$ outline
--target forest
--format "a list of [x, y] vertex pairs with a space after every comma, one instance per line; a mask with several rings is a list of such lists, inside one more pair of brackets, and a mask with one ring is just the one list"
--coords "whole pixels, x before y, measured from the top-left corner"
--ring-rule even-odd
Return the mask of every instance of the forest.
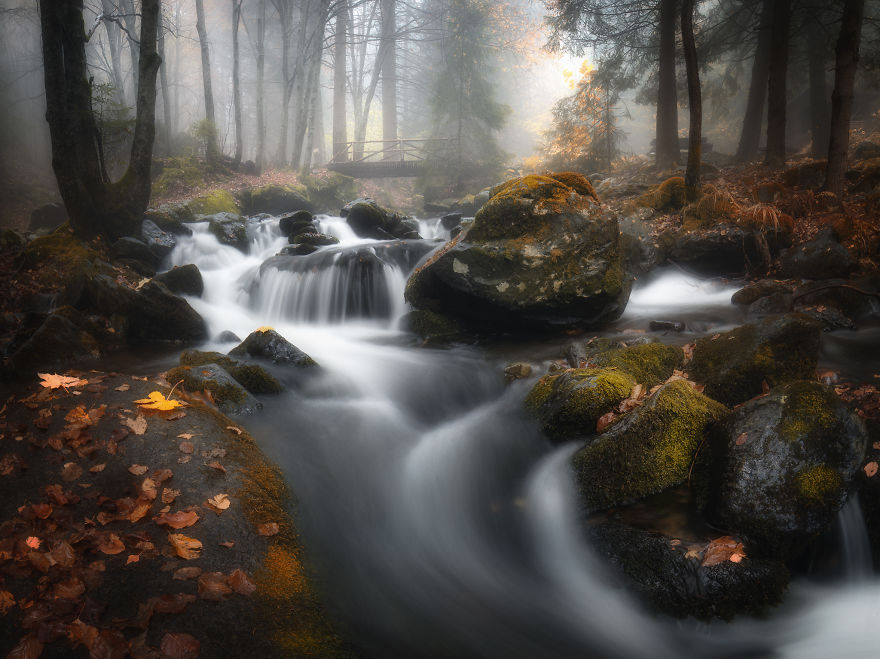
[[463, 658], [873, 657], [880, 584], [880, 0], [0, 0], [0, 656], [166, 659], [229, 657]]

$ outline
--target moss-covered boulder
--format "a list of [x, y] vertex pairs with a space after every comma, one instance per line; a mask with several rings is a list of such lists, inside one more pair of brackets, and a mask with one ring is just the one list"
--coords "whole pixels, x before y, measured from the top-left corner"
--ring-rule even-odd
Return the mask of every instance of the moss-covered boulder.
[[786, 238], [781, 234], [764, 234], [759, 230], [743, 228], [734, 224], [717, 223], [706, 229], [691, 231], [670, 231], [661, 236], [661, 241], [667, 244], [665, 254], [667, 260], [702, 276], [740, 276], [763, 265], [764, 257], [764, 244], [772, 257], [786, 244]]
[[216, 364], [211, 363], [198, 366], [181, 366], [173, 369], [165, 375], [169, 382], [180, 382], [180, 386], [185, 390], [196, 393], [204, 391], [209, 392], [213, 401], [223, 414], [250, 415], [262, 409], [262, 404], [222, 367]]
[[154, 278], [165, 285], [172, 293], [189, 295], [197, 297], [201, 296], [204, 290], [204, 282], [201, 273], [196, 265], [191, 264], [180, 266], [176, 266], [165, 272], [159, 274]]
[[862, 462], [868, 441], [864, 424], [836, 395], [831, 388], [816, 382], [793, 382], [774, 389], [766, 396], [750, 401], [735, 410], [732, 416], [711, 435], [694, 470], [701, 507], [712, 523], [746, 537], [761, 552], [785, 554], [805, 548], [803, 543], [828, 529], [845, 500]]
[[334, 245], [340, 243], [339, 239], [333, 236], [312, 230], [313, 231], [306, 231], [292, 235], [288, 238], [289, 244], [306, 244], [314, 246], [325, 246]]
[[253, 331], [243, 342], [231, 350], [228, 354], [234, 357], [241, 357], [250, 356], [265, 359], [275, 364], [281, 364], [294, 366], [302, 368], [311, 368], [317, 366], [316, 362], [309, 356], [291, 343], [273, 329]]
[[38, 369], [50, 371], [66, 369], [76, 362], [99, 357], [104, 349], [110, 348], [111, 344], [107, 341], [106, 328], [101, 328], [99, 323], [69, 306], [62, 306], [46, 316], [29, 314], [24, 325], [5, 347], [7, 360], [6, 369], [11, 375], [31, 378]]
[[307, 230], [317, 230], [312, 212], [304, 210], [301, 210], [286, 214], [279, 218], [279, 228], [283, 235], [287, 236]]
[[594, 434], [599, 419], [630, 396], [635, 380], [625, 372], [612, 368], [577, 368], [543, 376], [533, 387], [525, 399], [525, 405], [539, 420], [545, 433], [556, 440]]
[[552, 178], [540, 176], [529, 176], [512, 180], [497, 188], [493, 197], [476, 215], [473, 224], [428, 258], [412, 275], [406, 288], [406, 298], [414, 307], [452, 316], [473, 327], [493, 331], [532, 328], [559, 328], [600, 326], [620, 316], [628, 299], [631, 281], [624, 271], [617, 220], [611, 212], [595, 203], [592, 197], [580, 195], [572, 188]]
[[731, 300], [734, 304], [749, 306], [763, 297], [792, 294], [793, 290], [793, 286], [773, 279], [762, 279], [749, 283], [732, 295]]
[[151, 251], [146, 243], [133, 237], [125, 236], [115, 241], [110, 247], [109, 255], [113, 261], [130, 268], [142, 276], [150, 277], [156, 274], [157, 269], [160, 259]]
[[680, 348], [656, 342], [629, 346], [622, 348], [601, 352], [589, 358], [588, 362], [592, 366], [603, 368], [614, 368], [624, 372], [631, 376], [635, 381], [648, 387], [652, 387], [666, 381], [683, 362], [684, 354]]
[[320, 212], [336, 214], [346, 201], [355, 197], [358, 192], [358, 184], [353, 178], [334, 172], [323, 172], [319, 175], [309, 175], [302, 178], [302, 182], [306, 189], [307, 197], [311, 202], [315, 212]]
[[747, 324], [730, 331], [699, 339], [696, 343], [691, 361], [687, 367], [689, 373], [697, 381], [705, 384], [705, 394], [732, 407], [762, 393], [765, 382], [771, 387], [790, 381], [813, 378], [816, 367], [821, 336], [821, 324], [809, 317], [798, 313], [769, 317], [755, 324]]
[[284, 390], [282, 384], [262, 366], [255, 364], [250, 364], [217, 352], [209, 351], [187, 350], [182, 353], [179, 360], [181, 366], [201, 366], [206, 364], [215, 363], [224, 369], [249, 392], [254, 395], [279, 393]]
[[240, 193], [242, 207], [246, 214], [251, 215], [259, 213], [266, 213], [274, 215], [300, 210], [314, 211], [314, 207], [308, 197], [308, 192], [305, 186], [289, 184], [287, 185], [269, 184], [261, 187], [247, 189]]
[[[155, 224], [161, 230], [174, 236], [191, 236], [193, 232], [184, 222], [190, 222], [194, 220], [194, 216], [190, 216], [185, 205], [170, 206], [169, 204], [156, 209], [148, 209], [143, 216], [144, 221], [148, 220]], [[172, 212], [172, 208], [177, 209], [176, 213]]]
[[786, 170], [782, 174], [782, 181], [786, 186], [804, 188], [819, 188], [824, 184], [826, 173], [827, 163], [824, 159], [794, 166]]
[[667, 179], [653, 189], [641, 196], [638, 201], [641, 204], [659, 211], [670, 211], [679, 210], [686, 204], [685, 183], [683, 177], [678, 176]]
[[218, 213], [208, 218], [209, 224], [209, 230], [217, 239], [222, 244], [234, 247], [247, 254], [248, 246], [247, 224], [239, 214], [225, 213]]
[[403, 329], [410, 331], [423, 339], [427, 344], [442, 344], [456, 341], [462, 339], [465, 334], [463, 327], [454, 319], [434, 312], [422, 310], [414, 310], [404, 316], [400, 323]]
[[186, 205], [189, 211], [194, 217], [215, 215], [219, 213], [227, 213], [235, 215], [240, 214], [240, 209], [234, 196], [227, 190], [218, 189], [189, 201]]
[[780, 276], [791, 278], [803, 278], [815, 280], [837, 278], [845, 278], [858, 269], [858, 262], [850, 253], [848, 249], [842, 245], [835, 239], [831, 227], [818, 233], [814, 239], [787, 249], [780, 255]]
[[589, 510], [598, 510], [634, 501], [685, 481], [696, 453], [709, 426], [725, 417], [729, 411], [723, 405], [699, 393], [687, 381], [675, 380], [660, 388], [641, 405], [630, 412], [574, 455], [572, 462], [582, 499]]
[[346, 206], [347, 211], [345, 215], [346, 222], [358, 236], [382, 240], [395, 238], [406, 239], [420, 239], [417, 223], [404, 215], [390, 211], [371, 200], [365, 199]]
[[726, 620], [745, 615], [759, 615], [781, 602], [789, 579], [789, 572], [781, 561], [747, 556], [738, 562], [726, 561], [705, 566], [696, 548], [659, 533], [633, 528], [617, 523], [601, 523], [588, 528], [588, 537], [595, 551], [624, 577], [624, 584], [641, 602], [652, 609], [677, 618], [693, 617], [702, 620], [720, 618]]

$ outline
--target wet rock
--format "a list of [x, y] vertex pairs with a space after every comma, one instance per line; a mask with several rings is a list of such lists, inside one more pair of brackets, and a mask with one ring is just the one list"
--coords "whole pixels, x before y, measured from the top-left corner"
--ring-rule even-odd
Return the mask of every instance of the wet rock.
[[161, 229], [155, 222], [150, 219], [143, 219], [141, 226], [141, 239], [147, 246], [152, 253], [160, 260], [172, 252], [176, 244], [176, 242], [173, 235]]
[[340, 217], [347, 218], [348, 215], [353, 207], [358, 204], [365, 204], [375, 206], [379, 205], [374, 199], [370, 197], [361, 197], [353, 200], [345, 204], [340, 211]]
[[593, 434], [599, 419], [629, 397], [636, 382], [631, 376], [615, 369], [575, 368], [542, 377], [534, 386], [525, 399], [525, 406], [539, 419], [543, 431], [552, 438], [562, 440]]
[[333, 236], [315, 231], [290, 235], [289, 240], [290, 244], [302, 244], [314, 246], [321, 246], [334, 245], [339, 243], [339, 239]]
[[[734, 225], [719, 225], [707, 230], [679, 233], [673, 238], [667, 252], [667, 260], [697, 274], [704, 276], [742, 275], [752, 267], [762, 263], [762, 257], [758, 242], [760, 232], [749, 231]], [[771, 255], [778, 252], [779, 245], [774, 242], [774, 235], [766, 235]]]
[[731, 299], [733, 303], [747, 306], [766, 296], [782, 294], [791, 294], [793, 289], [792, 285], [770, 279], [762, 279], [755, 282], [751, 282], [734, 294]]
[[197, 266], [193, 264], [188, 264], [183, 266], [176, 266], [165, 272], [157, 275], [154, 279], [165, 285], [172, 293], [189, 295], [197, 297], [202, 295], [204, 288], [204, 284], [202, 276]]
[[784, 293], [780, 292], [764, 296], [758, 299], [750, 305], [747, 310], [747, 318], [751, 320], [757, 320], [768, 316], [788, 313], [792, 311], [793, 305], [793, 295], [790, 293]]
[[31, 214], [28, 229], [31, 232], [37, 232], [41, 230], [52, 231], [62, 225], [67, 221], [67, 211], [63, 204], [57, 203], [48, 203], [34, 210]]
[[210, 231], [217, 239], [222, 244], [231, 246], [236, 248], [243, 252], [247, 253], [248, 249], [248, 244], [247, 225], [243, 218], [239, 215], [230, 213], [219, 213], [208, 218]]
[[230, 192], [218, 189], [189, 201], [186, 205], [188, 213], [196, 220], [201, 216], [212, 216], [223, 213], [234, 215], [240, 215], [240, 210], [238, 204]]
[[794, 291], [795, 304], [801, 308], [816, 308], [823, 307], [836, 309], [846, 316], [853, 318], [860, 318], [872, 312], [872, 294], [877, 293], [877, 282], [867, 278], [859, 280], [839, 279], [808, 281], [798, 286]]
[[143, 241], [130, 237], [123, 237], [114, 242], [110, 248], [110, 257], [114, 260], [130, 267], [138, 273], [144, 276], [154, 276], [160, 259]]
[[167, 380], [177, 382], [182, 380], [181, 387], [188, 391], [195, 392], [208, 391], [217, 407], [225, 414], [246, 415], [254, 414], [262, 408], [262, 404], [252, 395], [224, 369], [216, 364], [210, 363], [195, 367], [183, 366], [173, 369], [166, 374]]
[[85, 359], [100, 357], [100, 333], [95, 331], [95, 325], [84, 314], [69, 306], [64, 306], [47, 315], [33, 327], [24, 326], [20, 334], [14, 337], [8, 349], [8, 369], [14, 375], [32, 377], [37, 370], [53, 370], [70, 368], [71, 364]]
[[451, 230], [452, 228], [461, 224], [462, 217], [462, 213], [449, 213], [440, 218], [440, 223], [443, 228], [447, 230]]
[[857, 329], [855, 322], [838, 309], [831, 307], [811, 307], [799, 305], [796, 310], [801, 313], [814, 319], [821, 324], [823, 331], [829, 332], [842, 329], [853, 330]]
[[420, 310], [415, 310], [404, 316], [401, 322], [402, 328], [416, 334], [429, 344], [443, 344], [463, 339], [465, 334], [464, 329], [456, 320], [435, 312]]
[[587, 366], [588, 355], [584, 345], [582, 342], [572, 342], [564, 349], [564, 356], [569, 367], [574, 368], [583, 368]]
[[580, 195], [571, 187], [549, 177], [529, 176], [506, 183], [477, 214], [472, 225], [436, 252], [410, 276], [405, 297], [414, 307], [454, 317], [466, 324], [486, 331], [600, 326], [620, 316], [628, 299], [631, 282], [624, 271], [616, 217], [589, 197]]
[[289, 255], [302, 256], [312, 254], [318, 250], [317, 246], [311, 244], [301, 243], [303, 244], [288, 245], [281, 249], [279, 253], [281, 255]]
[[709, 439], [694, 469], [701, 508], [712, 522], [743, 536], [762, 552], [784, 555], [802, 550], [806, 541], [827, 530], [845, 501], [867, 448], [867, 434], [861, 420], [847, 408], [831, 388], [816, 382], [793, 382], [773, 389], [767, 395], [743, 404]]
[[508, 382], [512, 382], [521, 379], [528, 378], [532, 373], [532, 367], [530, 364], [522, 362], [518, 362], [507, 365], [504, 370], [505, 380]]
[[286, 185], [270, 184], [265, 186], [243, 191], [241, 195], [243, 209], [248, 214], [266, 213], [276, 215], [301, 210], [313, 211], [313, 206], [308, 197], [308, 192], [304, 186], [296, 185]]
[[153, 220], [159, 227], [176, 235], [191, 235], [191, 230], [182, 223], [192, 223], [197, 219], [194, 213], [186, 203], [165, 203], [154, 209], [149, 209], [145, 212], [144, 217]]
[[649, 324], [649, 328], [651, 331], [674, 332], [678, 333], [683, 332], [686, 328], [684, 323], [677, 321], [653, 320]]
[[179, 360], [181, 366], [193, 367], [208, 364], [216, 364], [224, 369], [240, 384], [250, 393], [255, 395], [266, 394], [276, 394], [283, 391], [283, 387], [279, 381], [262, 366], [245, 362], [217, 352], [209, 352], [194, 350], [189, 350], [182, 353]]
[[394, 238], [410, 239], [420, 237], [418, 233], [418, 223], [402, 215], [390, 211], [369, 200], [364, 200], [346, 206], [347, 211], [344, 217], [351, 228], [358, 236], [382, 240]]
[[601, 368], [613, 368], [624, 372], [631, 376], [635, 381], [644, 385], [649, 388], [666, 381], [683, 362], [684, 354], [680, 348], [656, 342], [630, 346], [606, 351], [590, 356], [588, 360], [589, 365]]
[[633, 501], [680, 483], [687, 479], [696, 452], [708, 428], [725, 417], [729, 412], [723, 405], [695, 391], [690, 384], [682, 380], [675, 380], [662, 386], [641, 405], [628, 413], [574, 455], [572, 462], [582, 500], [589, 510], [598, 510]]
[[834, 239], [832, 230], [827, 229], [822, 231], [812, 240], [785, 250], [780, 257], [780, 276], [792, 278], [821, 279], [846, 278], [858, 268], [858, 263], [844, 246]]
[[249, 356], [264, 359], [276, 364], [290, 365], [303, 368], [308, 368], [318, 366], [312, 358], [288, 341], [274, 330], [269, 330], [252, 332], [242, 343], [231, 350], [228, 354], [234, 357], [242, 357]]
[[283, 235], [288, 236], [292, 235], [296, 232], [315, 229], [314, 219], [312, 213], [306, 210], [301, 210], [284, 215], [279, 218], [279, 227]]
[[696, 343], [692, 359], [688, 365], [688, 372], [696, 381], [704, 383], [706, 395], [731, 406], [736, 405], [762, 393], [764, 382], [773, 387], [788, 381], [812, 378], [817, 365], [821, 331], [820, 325], [814, 319], [798, 314], [768, 317], [758, 323], [744, 325], [731, 331], [699, 339]]
[[625, 586], [652, 609], [677, 618], [693, 617], [702, 620], [717, 618], [728, 620], [740, 615], [758, 615], [781, 602], [789, 579], [788, 571], [782, 562], [748, 557], [737, 563], [727, 560], [717, 564], [702, 566], [699, 556], [688, 557], [686, 544], [673, 545], [673, 539], [661, 534], [633, 528], [615, 523], [604, 523], [589, 527], [588, 535], [594, 549], [624, 577]]
[[223, 343], [228, 342], [232, 342], [241, 343], [240, 337], [233, 332], [229, 330], [225, 330], [216, 337], [216, 341]]

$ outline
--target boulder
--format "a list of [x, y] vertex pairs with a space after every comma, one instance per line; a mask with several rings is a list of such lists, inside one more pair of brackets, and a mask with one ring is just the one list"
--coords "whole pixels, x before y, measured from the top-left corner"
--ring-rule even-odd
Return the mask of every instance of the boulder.
[[143, 219], [141, 227], [141, 239], [147, 246], [152, 253], [160, 260], [172, 252], [176, 244], [173, 234], [165, 231], [158, 226], [155, 222], [150, 219]]
[[525, 399], [525, 405], [538, 419], [544, 432], [553, 439], [563, 440], [595, 433], [598, 420], [630, 396], [635, 380], [624, 372], [614, 369], [575, 368], [542, 377], [534, 386]]
[[[144, 214], [143, 219], [151, 221], [161, 230], [174, 236], [192, 236], [192, 229], [185, 225], [184, 221], [193, 221], [195, 217], [189, 217], [183, 220], [168, 210], [168, 205], [155, 209], [148, 209]], [[180, 207], [185, 209], [185, 206]]]
[[283, 391], [283, 387], [279, 381], [262, 366], [255, 364], [250, 364], [218, 352], [191, 350], [187, 350], [182, 353], [179, 360], [181, 366], [202, 366], [206, 364], [216, 364], [224, 369], [240, 384], [249, 392], [254, 395], [265, 394], [276, 394]]
[[504, 374], [505, 380], [509, 383], [518, 380], [527, 378], [531, 376], [533, 369], [531, 364], [524, 362], [516, 362], [507, 365], [504, 370]]
[[409, 278], [405, 297], [414, 307], [454, 317], [475, 328], [496, 332], [529, 328], [567, 328], [600, 326], [619, 317], [628, 301], [631, 283], [624, 270], [616, 217], [589, 197], [580, 195], [572, 188], [550, 177], [530, 176], [508, 181], [478, 213], [471, 225], [428, 258]]
[[254, 331], [240, 344], [227, 353], [234, 357], [243, 357], [247, 356], [259, 358], [278, 364], [290, 365], [303, 368], [309, 368], [317, 366], [316, 362], [308, 355], [289, 342], [282, 336], [272, 329]]
[[348, 215], [353, 207], [358, 204], [365, 204], [374, 206], [378, 206], [377, 202], [372, 197], [359, 197], [345, 204], [340, 211], [340, 217], [347, 218]]
[[789, 383], [773, 389], [767, 395], [748, 402], [736, 409], [730, 418], [715, 431], [707, 442], [694, 469], [700, 507], [712, 523], [743, 536], [760, 552], [781, 555], [800, 552], [807, 541], [828, 529], [845, 500], [862, 462], [868, 443], [867, 433], [861, 420], [839, 399], [831, 388], [814, 381]]
[[285, 255], [302, 256], [314, 253], [319, 249], [315, 245], [304, 243], [289, 245], [282, 248], [279, 253], [281, 255]]
[[7, 347], [8, 367], [13, 374], [30, 377], [39, 369], [52, 371], [70, 368], [73, 363], [86, 359], [99, 357], [101, 353], [99, 340], [100, 334], [95, 331], [94, 325], [84, 314], [69, 306], [63, 306], [44, 316], [42, 322], [36, 319], [35, 327], [26, 325]]
[[685, 182], [683, 177], [675, 176], [664, 181], [651, 191], [643, 195], [639, 198], [639, 202], [643, 205], [659, 211], [666, 212], [678, 210], [682, 208], [686, 202], [685, 189]]
[[66, 222], [68, 218], [66, 209], [63, 204], [57, 203], [48, 203], [32, 211], [27, 231], [36, 232], [41, 230], [50, 231], [54, 230]]
[[362, 200], [346, 206], [347, 211], [344, 217], [349, 225], [356, 234], [361, 237], [384, 240], [393, 238], [410, 239], [418, 239], [420, 236], [418, 232], [418, 224], [405, 216], [390, 211], [369, 200]]
[[791, 294], [793, 289], [791, 285], [771, 279], [762, 279], [757, 281], [748, 283], [745, 287], [737, 291], [731, 298], [732, 303], [742, 305], [749, 306], [761, 298], [772, 295], [787, 294]]
[[880, 143], [874, 142], [875, 141], [864, 140], [855, 145], [853, 149], [853, 161], [866, 160], [880, 158]]
[[336, 214], [344, 204], [346, 200], [354, 197], [358, 190], [358, 184], [353, 178], [334, 172], [323, 172], [319, 175], [315, 176], [308, 175], [303, 177], [302, 181], [307, 191], [307, 197], [316, 211]]
[[339, 244], [339, 239], [333, 236], [315, 231], [308, 231], [289, 236], [288, 240], [292, 244], [305, 244], [315, 246], [324, 246]]
[[292, 213], [285, 214], [279, 218], [279, 227], [283, 235], [288, 236], [292, 235], [298, 229], [302, 230], [307, 227], [310, 229], [315, 229], [312, 213], [306, 210], [300, 210]]
[[200, 216], [212, 216], [221, 213], [227, 213], [233, 215], [241, 214], [238, 204], [232, 194], [226, 190], [218, 189], [189, 201], [186, 205], [188, 213], [196, 220]]
[[780, 257], [779, 276], [789, 278], [822, 279], [843, 278], [847, 277], [858, 268], [858, 263], [848, 250], [835, 239], [832, 230], [829, 228], [820, 232], [814, 239], [783, 251]]
[[440, 218], [440, 223], [443, 228], [447, 230], [450, 230], [455, 227], [460, 225], [462, 220], [462, 214], [457, 212], [447, 214]]
[[270, 184], [263, 186], [246, 190], [241, 193], [242, 205], [246, 214], [251, 215], [259, 213], [266, 213], [274, 215], [300, 210], [313, 211], [313, 206], [308, 197], [308, 192], [304, 186], [296, 185], [288, 185]]
[[713, 564], [700, 556], [706, 553], [706, 543], [686, 544], [659, 533], [629, 527], [619, 523], [608, 522], [589, 526], [587, 533], [592, 547], [623, 578], [625, 587], [651, 609], [676, 618], [692, 617], [706, 621], [716, 618], [727, 620], [744, 615], [759, 615], [781, 602], [789, 579], [788, 570], [781, 561], [746, 556], [737, 562], [726, 560]]
[[785, 185], [790, 187], [809, 188], [819, 188], [824, 184], [826, 175], [827, 161], [820, 160], [791, 167], [782, 173], [782, 180]]
[[246, 415], [253, 414], [262, 409], [262, 404], [225, 370], [217, 364], [211, 363], [192, 367], [188, 366], [181, 366], [171, 370], [165, 375], [169, 382], [181, 382], [181, 388], [194, 393], [205, 391], [209, 392], [213, 401], [224, 414]]
[[765, 382], [771, 387], [793, 380], [814, 378], [821, 335], [821, 325], [813, 319], [800, 313], [769, 317], [757, 323], [744, 325], [733, 330], [697, 340], [692, 359], [686, 367], [694, 380], [705, 384], [705, 394], [730, 406], [736, 405], [762, 393]]
[[587, 509], [594, 511], [634, 501], [685, 481], [688, 477], [692, 462], [708, 428], [728, 415], [727, 408], [697, 391], [685, 380], [674, 380], [665, 385], [576, 453], [572, 462], [582, 499]]
[[204, 288], [204, 284], [202, 276], [197, 266], [193, 264], [188, 264], [183, 266], [176, 266], [167, 271], [157, 275], [154, 279], [165, 285], [172, 293], [189, 295], [197, 297], [202, 295]]
[[210, 231], [217, 239], [222, 244], [234, 247], [247, 254], [249, 244], [247, 232], [247, 225], [243, 218], [239, 215], [230, 213], [219, 213], [208, 218]]
[[241, 343], [240, 337], [233, 332], [229, 330], [225, 330], [216, 337], [216, 341], [223, 343], [230, 342]]
[[680, 348], [656, 342], [630, 346], [601, 352], [587, 358], [588, 365], [592, 367], [620, 370], [631, 376], [635, 381], [644, 385], [648, 388], [661, 384], [673, 375], [674, 370], [680, 366], [684, 359], [684, 353]]
[[[669, 261], [701, 276], [743, 275], [750, 269], [750, 265], [757, 265], [763, 262], [760, 244], [761, 232], [748, 230], [735, 225], [721, 224], [705, 230], [680, 232], [669, 239], [670, 244], [666, 256]], [[783, 236], [770, 233], [763, 236], [766, 240], [771, 254], [778, 252]]]
[[145, 276], [151, 276], [155, 275], [160, 258], [152, 251], [146, 243], [141, 240], [127, 236], [119, 239], [110, 246], [110, 257], [115, 261], [130, 267], [139, 274]]
[[443, 344], [461, 340], [465, 337], [464, 328], [454, 319], [435, 312], [420, 310], [413, 310], [402, 318], [401, 323], [402, 329], [408, 330], [420, 337], [428, 344]]

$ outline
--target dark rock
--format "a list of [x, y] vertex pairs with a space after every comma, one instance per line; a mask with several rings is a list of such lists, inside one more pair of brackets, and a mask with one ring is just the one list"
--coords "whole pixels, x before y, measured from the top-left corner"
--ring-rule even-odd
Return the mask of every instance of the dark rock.
[[858, 143], [853, 149], [853, 159], [854, 161], [880, 158], [880, 145], [876, 142], [866, 140]]
[[216, 337], [216, 341], [224, 343], [227, 342], [233, 342], [240, 343], [241, 341], [240, 337], [233, 332], [229, 330], [225, 330]]
[[346, 219], [352, 208], [352, 207], [358, 204], [365, 204], [374, 206], [378, 205], [376, 201], [369, 197], [362, 197], [353, 200], [344, 205], [340, 211], [340, 217], [345, 218]]
[[824, 331], [828, 332], [842, 329], [853, 330], [857, 329], [856, 325], [852, 319], [848, 317], [838, 309], [831, 307], [807, 307], [799, 305], [796, 310], [800, 313], [813, 318], [821, 324]]
[[586, 351], [582, 342], [571, 342], [565, 349], [564, 354], [567, 364], [572, 368], [582, 368], [586, 367], [588, 359], [587, 351]]
[[31, 215], [28, 230], [32, 232], [36, 232], [40, 230], [52, 231], [66, 222], [68, 218], [66, 209], [63, 204], [57, 203], [49, 203], [34, 210]]
[[877, 292], [876, 282], [872, 282], [868, 277], [862, 280], [835, 279], [808, 281], [798, 286], [794, 291], [795, 304], [800, 308], [828, 307], [837, 309], [847, 316], [853, 318], [858, 318], [872, 313], [872, 294]]
[[762, 393], [764, 382], [773, 387], [788, 381], [812, 378], [817, 365], [821, 331], [820, 325], [814, 319], [798, 314], [769, 317], [756, 324], [748, 324], [713, 337], [703, 337], [696, 342], [692, 359], [688, 365], [688, 371], [695, 381], [704, 383], [706, 394], [730, 406], [736, 405]]
[[241, 170], [243, 174], [250, 175], [257, 175], [257, 167], [255, 162], [251, 160], [248, 160], [241, 163]]
[[750, 320], [755, 319], [760, 319], [770, 315], [784, 314], [792, 311], [793, 303], [793, 295], [790, 293], [776, 293], [761, 297], [754, 302], [748, 307], [747, 316]]
[[[762, 258], [758, 243], [759, 232], [748, 231], [735, 225], [720, 225], [704, 231], [682, 233], [673, 239], [667, 255], [669, 261], [702, 276], [742, 275], [762, 262]], [[777, 251], [778, 247], [774, 241], [774, 237], [771, 233], [767, 237], [771, 255]]]
[[694, 469], [701, 508], [713, 523], [743, 536], [761, 552], [782, 555], [803, 550], [805, 542], [828, 529], [845, 501], [866, 451], [868, 439], [864, 424], [836, 395], [831, 388], [814, 381], [789, 383], [773, 389], [767, 395], [745, 403], [708, 440]]
[[283, 235], [288, 236], [292, 235], [297, 228], [301, 230], [305, 227], [314, 228], [313, 217], [312, 213], [306, 210], [301, 210], [285, 215], [279, 218], [279, 227]]
[[187, 391], [194, 392], [209, 391], [215, 404], [224, 414], [247, 415], [253, 414], [262, 409], [262, 404], [225, 370], [219, 365], [211, 363], [195, 367], [183, 366], [173, 369], [166, 374], [166, 378], [170, 381], [178, 382], [182, 380], [181, 386]]
[[291, 235], [288, 240], [292, 244], [303, 244], [315, 246], [321, 246], [334, 245], [339, 243], [339, 239], [333, 236], [327, 234], [316, 232], [307, 232], [295, 235]]
[[209, 228], [210, 232], [216, 237], [221, 244], [228, 245], [236, 248], [243, 252], [247, 253], [248, 247], [247, 224], [241, 216], [224, 212], [206, 218], [210, 221]]
[[3, 229], [0, 232], [0, 249], [9, 250], [15, 250], [24, 247], [27, 241], [26, 237], [18, 231], [11, 229]]
[[524, 379], [531, 376], [533, 369], [530, 364], [522, 362], [518, 362], [507, 365], [504, 370], [504, 374], [506, 382], [512, 382], [520, 379]]
[[217, 352], [209, 352], [194, 350], [187, 350], [182, 353], [179, 360], [181, 366], [201, 366], [207, 364], [217, 364], [227, 371], [231, 376], [249, 392], [254, 395], [265, 394], [277, 394], [284, 390], [280, 382], [260, 365], [250, 364]]
[[313, 211], [313, 206], [308, 197], [308, 192], [304, 186], [270, 184], [244, 191], [241, 195], [242, 206], [247, 214], [267, 213], [273, 215], [277, 215], [299, 210]]
[[418, 223], [410, 218], [390, 211], [373, 202], [365, 200], [351, 203], [345, 207], [345, 219], [354, 232], [361, 237], [383, 240], [395, 238], [406, 239], [420, 239]]
[[422, 338], [427, 344], [442, 344], [460, 340], [464, 338], [464, 329], [456, 320], [435, 312], [420, 310], [415, 310], [404, 316], [401, 322], [402, 328], [412, 332]]
[[[144, 214], [144, 220], [150, 220], [161, 230], [174, 236], [191, 236], [193, 232], [191, 228], [185, 225], [183, 221], [193, 221], [195, 218], [180, 212], [176, 215], [172, 214], [169, 210], [161, 210], [161, 208], [169, 208], [164, 206], [159, 209], [148, 209]], [[182, 221], [179, 217], [188, 217]], [[181, 206], [182, 209], [187, 207]]]
[[304, 243], [302, 244], [288, 245], [281, 249], [279, 253], [281, 255], [293, 255], [302, 256], [311, 254], [317, 251], [318, 247], [314, 245]]
[[452, 228], [461, 224], [462, 217], [462, 213], [449, 213], [440, 218], [440, 222], [442, 227], [447, 230], [451, 230]]
[[723, 405], [699, 393], [685, 380], [675, 380], [664, 385], [640, 405], [624, 416], [574, 455], [572, 461], [581, 497], [588, 510], [598, 510], [634, 501], [685, 481], [688, 477], [696, 453], [708, 428], [728, 415], [728, 411]]
[[668, 321], [654, 320], [649, 322], [649, 328], [651, 331], [674, 332], [683, 332], [686, 328], [684, 323], [676, 321]]
[[784, 184], [790, 187], [811, 188], [819, 188], [824, 184], [826, 175], [827, 161], [821, 160], [791, 167], [782, 173], [782, 180]]
[[788, 294], [792, 293], [792, 286], [788, 284], [770, 279], [763, 279], [755, 282], [751, 282], [732, 295], [731, 301], [735, 304], [746, 305], [750, 305], [759, 299], [766, 296], [781, 294]]
[[661, 534], [632, 528], [617, 523], [605, 523], [589, 527], [588, 535], [594, 549], [625, 577], [625, 585], [644, 603], [655, 610], [677, 618], [693, 617], [702, 620], [717, 618], [728, 620], [737, 616], [760, 614], [781, 602], [789, 579], [788, 571], [783, 563], [767, 559], [746, 558], [737, 563], [728, 560], [714, 565], [702, 566], [699, 556], [688, 558], [686, 545], [672, 543], [673, 539]]
[[130, 237], [122, 237], [110, 246], [110, 258], [130, 267], [138, 273], [144, 276], [154, 276], [160, 259], [143, 241]]
[[242, 343], [231, 350], [228, 354], [234, 357], [241, 357], [250, 356], [265, 359], [275, 364], [282, 364], [308, 368], [318, 366], [312, 358], [292, 344], [274, 330], [270, 330], [252, 332]]
[[36, 329], [25, 325], [20, 336], [14, 337], [9, 350], [9, 368], [12, 374], [31, 377], [38, 370], [56, 370], [67, 369], [77, 361], [100, 356], [100, 335], [86, 316], [72, 307], [65, 306], [57, 309], [52, 313], [44, 316], [44, 320], [36, 325]]
[[780, 276], [792, 278], [821, 279], [846, 278], [858, 268], [858, 263], [844, 246], [835, 240], [831, 230], [823, 230], [812, 240], [785, 250], [781, 255], [779, 272]]
[[141, 226], [141, 239], [155, 256], [160, 260], [172, 252], [176, 244], [173, 235], [161, 229], [156, 223], [149, 219], [144, 219]]
[[463, 227], [459, 225], [454, 227], [450, 230], [450, 238], [454, 238], [456, 237], [462, 232], [463, 228]]
[[155, 279], [165, 285], [173, 293], [190, 295], [198, 297], [202, 295], [204, 288], [204, 284], [202, 276], [197, 266], [193, 264], [188, 264], [183, 266], [176, 266], [169, 270], [156, 276]]
[[488, 331], [600, 326], [620, 316], [629, 297], [631, 282], [624, 271], [616, 217], [588, 197], [580, 196], [570, 187], [548, 177], [530, 176], [508, 182], [477, 214], [472, 225], [434, 254], [412, 274], [407, 285], [406, 298], [414, 307], [456, 317], [466, 324]]

